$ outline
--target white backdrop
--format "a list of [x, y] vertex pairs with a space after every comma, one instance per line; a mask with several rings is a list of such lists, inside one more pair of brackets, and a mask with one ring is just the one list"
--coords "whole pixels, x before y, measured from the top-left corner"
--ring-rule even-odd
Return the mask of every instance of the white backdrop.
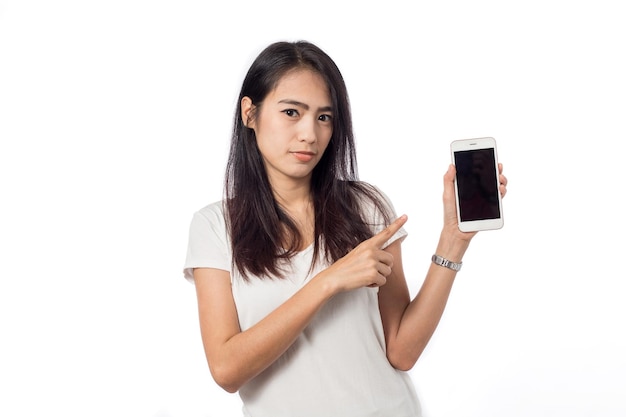
[[328, 52], [341, 67], [351, 94], [362, 178], [382, 187], [393, 200], [398, 212], [408, 214], [405, 267], [413, 294], [419, 288], [437, 240], [440, 223], [441, 178], [449, 162], [448, 143], [459, 138], [494, 136], [510, 183], [503, 230], [479, 234], [468, 252], [439, 329], [412, 372], [427, 417], [622, 416], [626, 414], [624, 295], [622, 177], [626, 109], [625, 16], [617, 1], [530, 1], [346, 2], [321, 0], [317, 2], [251, 1], [226, 2], [153, 0], [70, 1], [0, 0], [0, 416], [230, 417], [240, 415], [239, 397], [221, 391], [210, 378], [199, 338], [194, 289], [181, 276], [192, 212], [221, 197], [222, 178], [236, 96], [246, 68], [265, 45], [276, 40], [310, 39]]

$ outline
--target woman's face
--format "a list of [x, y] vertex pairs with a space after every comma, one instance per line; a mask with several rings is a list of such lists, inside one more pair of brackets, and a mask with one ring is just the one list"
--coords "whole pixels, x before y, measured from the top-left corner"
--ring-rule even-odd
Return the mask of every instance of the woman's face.
[[270, 182], [274, 186], [281, 184], [309, 182], [314, 167], [318, 163], [327, 147], [333, 132], [333, 112], [330, 96], [326, 84], [319, 74], [307, 69], [299, 69], [287, 73], [280, 80], [274, 90], [269, 93], [253, 117], [254, 106], [248, 96], [242, 99], [242, 116], [244, 123], [250, 128], [254, 129], [258, 146], [262, 155]]

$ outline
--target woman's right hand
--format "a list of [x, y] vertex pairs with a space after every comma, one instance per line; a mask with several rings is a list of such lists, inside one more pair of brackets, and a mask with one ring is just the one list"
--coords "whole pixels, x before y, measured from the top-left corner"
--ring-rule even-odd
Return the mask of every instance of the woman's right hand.
[[408, 219], [407, 215], [402, 215], [383, 230], [369, 239], [364, 241], [342, 258], [337, 261], [323, 272], [324, 276], [328, 278], [336, 293], [364, 287], [378, 287], [384, 285], [393, 268], [393, 256], [382, 248], [386, 242], [405, 224]]

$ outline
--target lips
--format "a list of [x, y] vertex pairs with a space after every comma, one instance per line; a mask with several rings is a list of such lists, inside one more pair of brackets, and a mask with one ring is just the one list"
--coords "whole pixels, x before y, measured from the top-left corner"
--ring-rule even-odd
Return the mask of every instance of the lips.
[[291, 153], [295, 156], [295, 158], [302, 162], [307, 162], [311, 161], [314, 157], [315, 153], [307, 151], [295, 151]]

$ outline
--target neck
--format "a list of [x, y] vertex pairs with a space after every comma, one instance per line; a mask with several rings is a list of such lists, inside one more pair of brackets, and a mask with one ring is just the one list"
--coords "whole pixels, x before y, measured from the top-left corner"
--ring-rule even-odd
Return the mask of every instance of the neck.
[[309, 181], [298, 183], [290, 182], [288, 186], [277, 187], [275, 184], [272, 184], [273, 195], [277, 202], [293, 221], [294, 221], [299, 233], [299, 242], [298, 250], [303, 250], [313, 242], [314, 238], [314, 212], [310, 186]]
[[309, 181], [302, 181], [304, 182], [281, 184], [272, 183], [272, 190], [277, 203], [289, 211], [293, 210], [295, 211], [299, 211], [311, 205], [311, 190]]

